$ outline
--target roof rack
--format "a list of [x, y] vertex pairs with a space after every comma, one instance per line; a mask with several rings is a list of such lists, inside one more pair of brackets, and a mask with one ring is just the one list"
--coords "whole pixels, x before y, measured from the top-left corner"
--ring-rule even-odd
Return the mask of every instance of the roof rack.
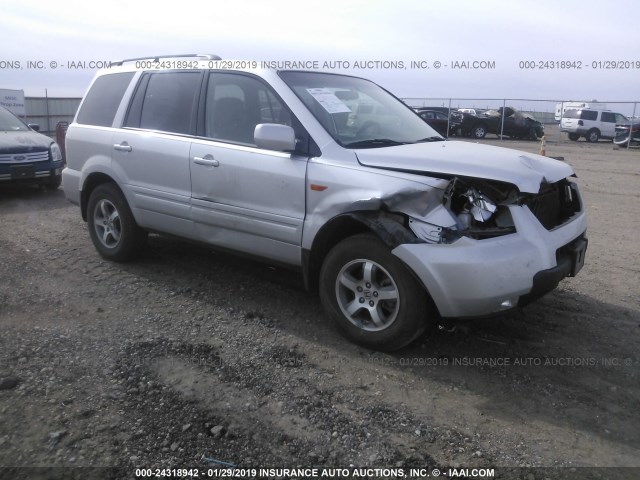
[[177, 54], [173, 55], [152, 56], [132, 58], [126, 59], [119, 61], [110, 63], [111, 65], [118, 66], [122, 65], [126, 62], [138, 61], [145, 60], [153, 60], [157, 62], [161, 59], [168, 58], [173, 58], [192, 57], [200, 58], [208, 60], [221, 60], [220, 56], [212, 54]]

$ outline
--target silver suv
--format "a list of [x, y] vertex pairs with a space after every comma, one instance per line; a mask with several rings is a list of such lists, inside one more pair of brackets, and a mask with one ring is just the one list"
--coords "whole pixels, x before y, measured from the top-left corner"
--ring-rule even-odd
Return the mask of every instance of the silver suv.
[[[318, 291], [326, 311], [349, 339], [373, 348], [392, 350], [405, 346], [438, 320], [490, 315], [524, 305], [555, 288], [564, 277], [576, 275], [584, 263], [587, 244], [584, 208], [571, 166], [548, 158], [509, 149], [445, 140], [408, 107], [380, 86], [361, 78], [327, 73], [248, 68], [212, 57], [195, 56], [188, 59], [160, 57], [122, 61], [96, 75], [66, 136], [67, 168], [62, 172], [65, 195], [79, 206], [97, 251], [106, 259], [126, 262], [138, 254], [148, 232], [160, 232], [249, 254], [300, 269], [307, 288]], [[369, 111], [365, 122], [352, 121], [361, 104]]]

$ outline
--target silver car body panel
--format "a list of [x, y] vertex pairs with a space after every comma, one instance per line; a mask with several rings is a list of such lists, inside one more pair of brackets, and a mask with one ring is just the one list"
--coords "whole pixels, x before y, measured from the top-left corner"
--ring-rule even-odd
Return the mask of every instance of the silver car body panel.
[[573, 174], [572, 168], [567, 164], [542, 156], [499, 147], [456, 141], [424, 143], [358, 151], [356, 156], [363, 165], [410, 171], [421, 171], [426, 173], [443, 174], [496, 180], [515, 184], [521, 192], [535, 193], [539, 191], [541, 183], [554, 183]]

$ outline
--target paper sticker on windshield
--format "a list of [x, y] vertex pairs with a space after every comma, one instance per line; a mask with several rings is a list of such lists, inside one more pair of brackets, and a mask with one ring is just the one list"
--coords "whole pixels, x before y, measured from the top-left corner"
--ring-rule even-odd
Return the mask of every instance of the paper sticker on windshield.
[[351, 113], [351, 109], [345, 104], [331, 91], [325, 88], [308, 88], [307, 90], [314, 98], [330, 114], [347, 112]]

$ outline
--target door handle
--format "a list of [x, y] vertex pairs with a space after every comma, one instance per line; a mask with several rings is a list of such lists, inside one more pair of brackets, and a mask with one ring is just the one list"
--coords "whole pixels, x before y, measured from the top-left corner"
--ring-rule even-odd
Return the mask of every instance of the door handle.
[[211, 155], [207, 155], [203, 158], [204, 157], [193, 157], [193, 159], [194, 163], [200, 165], [218, 167], [219, 165], [219, 161], [214, 159]]
[[126, 142], [121, 143], [123, 144], [114, 144], [113, 148], [117, 151], [130, 152], [132, 151], [132, 147], [127, 144], [129, 143]]

